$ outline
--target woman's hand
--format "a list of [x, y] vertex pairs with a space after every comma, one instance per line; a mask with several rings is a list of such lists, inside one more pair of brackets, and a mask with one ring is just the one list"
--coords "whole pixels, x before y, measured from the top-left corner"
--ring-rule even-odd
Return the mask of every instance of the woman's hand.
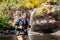
[[31, 25], [28, 25], [28, 28], [31, 28]]

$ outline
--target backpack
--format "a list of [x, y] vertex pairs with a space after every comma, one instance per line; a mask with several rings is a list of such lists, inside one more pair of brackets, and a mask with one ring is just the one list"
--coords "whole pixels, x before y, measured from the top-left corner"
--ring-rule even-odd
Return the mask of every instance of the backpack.
[[23, 19], [20, 19], [19, 21], [19, 25], [20, 25], [24, 26], [24, 22], [25, 23]]

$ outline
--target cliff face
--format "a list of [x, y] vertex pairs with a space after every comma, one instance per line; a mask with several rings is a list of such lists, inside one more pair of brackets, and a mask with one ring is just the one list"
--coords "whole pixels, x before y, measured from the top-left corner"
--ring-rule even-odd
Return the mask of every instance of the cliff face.
[[36, 9], [36, 13], [42, 13], [42, 9], [45, 8], [47, 10], [47, 14], [48, 13], [56, 11], [59, 11], [60, 9], [60, 4], [56, 3], [55, 2], [51, 4], [50, 2], [45, 2], [47, 3], [42, 3], [40, 7], [41, 8], [38, 8]]
[[[60, 4], [56, 3], [56, 2], [46, 2], [46, 3], [41, 4], [40, 8], [38, 8], [36, 9], [35, 15], [38, 15], [38, 16], [34, 17], [34, 21], [33, 21], [33, 29], [34, 31], [38, 31], [38, 30], [47, 30], [47, 29], [53, 29], [57, 27], [60, 27], [59, 25], [60, 25], [59, 20], [60, 20], [60, 13], [59, 13], [59, 10], [60, 10]], [[48, 11], [45, 12], [44, 13], [42, 11], [43, 8], [44, 8]], [[53, 14], [55, 14], [55, 12], [57, 12], [56, 14], [58, 15], [54, 17]], [[42, 14], [43, 13], [44, 14], [44, 16], [40, 16], [40, 14]], [[45, 14], [44, 14], [45, 13]], [[59, 25], [58, 24], [59, 24]]]

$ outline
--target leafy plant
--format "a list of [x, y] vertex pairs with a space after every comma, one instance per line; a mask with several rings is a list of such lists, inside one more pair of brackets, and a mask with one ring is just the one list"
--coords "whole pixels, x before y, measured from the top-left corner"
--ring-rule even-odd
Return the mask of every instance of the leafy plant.
[[11, 21], [10, 20], [6, 18], [7, 17], [2, 14], [0, 14], [0, 29], [3, 30], [3, 28], [7, 28], [10, 29], [10, 25]]
[[43, 14], [47, 12], [48, 11], [44, 8], [42, 8], [42, 12]]

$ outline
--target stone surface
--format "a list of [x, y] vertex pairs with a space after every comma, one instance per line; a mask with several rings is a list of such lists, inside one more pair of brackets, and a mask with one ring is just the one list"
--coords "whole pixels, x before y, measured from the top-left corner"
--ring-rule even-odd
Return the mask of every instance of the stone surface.
[[0, 35], [0, 40], [18, 40], [16, 35]]

